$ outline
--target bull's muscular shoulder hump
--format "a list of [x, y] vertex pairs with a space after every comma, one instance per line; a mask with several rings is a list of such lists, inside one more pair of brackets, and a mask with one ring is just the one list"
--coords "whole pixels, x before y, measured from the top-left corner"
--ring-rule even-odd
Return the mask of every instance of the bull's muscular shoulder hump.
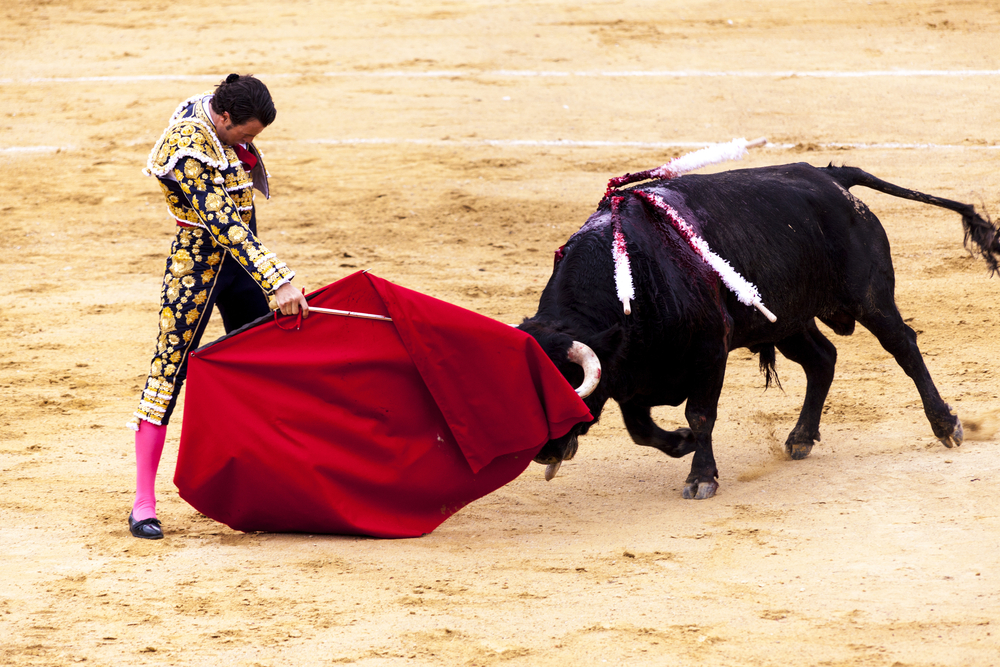
[[687, 198], [692, 197], [703, 199], [714, 195], [731, 196], [741, 193], [775, 193], [790, 192], [795, 190], [809, 192], [821, 191], [833, 186], [833, 181], [825, 170], [806, 163], [802, 162], [780, 165], [731, 170], [710, 174], [688, 174], [676, 179], [658, 182], [657, 186], [680, 193]]
[[179, 160], [185, 157], [191, 157], [206, 165], [221, 170], [228, 168], [229, 164], [223, 148], [215, 134], [203, 121], [197, 118], [181, 118], [170, 124], [154, 146], [148, 158], [145, 174], [159, 177], [168, 174], [176, 165]]
[[705, 178], [749, 184], [772, 181], [777, 181], [785, 183], [793, 183], [797, 181], [813, 182], [827, 180], [822, 170], [804, 162], [730, 170], [713, 174], [704, 175]]

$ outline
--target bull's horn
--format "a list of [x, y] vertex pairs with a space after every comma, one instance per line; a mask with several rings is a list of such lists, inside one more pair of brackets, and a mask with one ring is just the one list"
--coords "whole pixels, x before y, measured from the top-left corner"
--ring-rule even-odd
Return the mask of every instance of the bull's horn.
[[601, 364], [596, 354], [586, 345], [578, 341], [574, 341], [567, 354], [568, 360], [581, 365], [584, 372], [584, 380], [575, 391], [581, 398], [585, 398], [591, 394], [597, 386], [601, 377]]

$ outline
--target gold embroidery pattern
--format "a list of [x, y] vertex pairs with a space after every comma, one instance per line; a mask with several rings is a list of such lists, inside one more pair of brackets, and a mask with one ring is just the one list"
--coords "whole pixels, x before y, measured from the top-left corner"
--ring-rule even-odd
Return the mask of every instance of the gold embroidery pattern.
[[185, 157], [196, 157], [199, 162], [219, 170], [224, 170], [230, 167], [226, 152], [213, 131], [211, 124], [196, 118], [182, 118], [169, 125], [151, 151], [144, 173], [157, 176], [164, 176], [172, 171], [179, 160]]
[[[148, 379], [141, 396], [139, 408], [133, 416], [129, 423], [134, 429], [138, 430], [138, 423], [140, 419], [159, 425], [174, 394], [174, 384], [162, 377], [155, 377], [151, 375]], [[154, 372], [159, 376], [159, 369], [154, 367]]]
[[173, 301], [177, 301], [180, 297], [180, 282], [175, 277], [168, 285], [166, 293], [168, 300]]
[[165, 308], [161, 311], [160, 320], [160, 324], [159, 324], [161, 332], [168, 332], [173, 330], [176, 322], [174, 315], [170, 308]]
[[[249, 175], [242, 167], [242, 162], [237, 169], [226, 173], [224, 177], [224, 188], [231, 193], [237, 190], [250, 189], [252, 185]], [[235, 154], [232, 156], [235, 158]]]
[[205, 210], [215, 212], [219, 211], [222, 209], [224, 201], [218, 194], [212, 193], [207, 193], [204, 198], [204, 206]]
[[196, 331], [206, 313], [203, 304], [207, 303], [218, 266], [223, 260], [219, 251], [209, 255], [204, 251], [218, 247], [205, 230], [178, 228], [164, 277], [159, 324], [160, 333], [157, 339], [156, 349], [139, 406], [130, 423], [136, 429], [140, 419], [160, 425], [177, 389], [175, 378], [185, 358]]
[[189, 252], [184, 249], [180, 249], [172, 255], [171, 260], [170, 271], [174, 276], [179, 278], [188, 275], [193, 271], [194, 265], [194, 261]]
[[249, 231], [241, 225], [233, 225], [229, 230], [227, 234], [229, 241], [234, 244], [240, 244], [247, 238]]
[[221, 246], [244, 267], [263, 276], [259, 282], [263, 289], [269, 290], [278, 282], [291, 279], [295, 274], [259, 241], [250, 231], [247, 225], [252, 218], [253, 208], [241, 213], [238, 206], [224, 189], [214, 184], [214, 179], [191, 178], [185, 177], [185, 161], [194, 158], [186, 158], [178, 163], [179, 184], [188, 196], [188, 200], [202, 222], [217, 244]]
[[229, 194], [235, 205], [241, 210], [249, 208], [254, 205], [254, 196], [252, 188], [246, 188], [241, 190], [230, 191]]
[[189, 160], [185, 162], [184, 174], [188, 178], [197, 178], [203, 173], [204, 169], [201, 163], [196, 160]]

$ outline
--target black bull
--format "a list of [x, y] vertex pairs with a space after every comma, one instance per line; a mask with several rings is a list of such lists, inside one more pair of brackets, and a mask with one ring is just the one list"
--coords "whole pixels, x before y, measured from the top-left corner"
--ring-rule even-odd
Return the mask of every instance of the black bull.
[[[967, 245], [996, 272], [1000, 246], [996, 228], [968, 205], [900, 188], [853, 167], [818, 168], [801, 163], [656, 181], [613, 193], [621, 198], [618, 211], [630, 258], [635, 294], [628, 316], [616, 294], [612, 253], [612, 212], [609, 197], [560, 251], [536, 313], [519, 327], [536, 338], [574, 387], [583, 379], [580, 367], [567, 361], [567, 351], [575, 339], [593, 348], [603, 366], [600, 384], [585, 401], [597, 418], [608, 398], [618, 401], [628, 433], [637, 444], [653, 447], [674, 458], [694, 453], [683, 497], [701, 499], [713, 496], [719, 485], [711, 439], [729, 351], [743, 346], [758, 354], [770, 382], [775, 349], [804, 368], [808, 384], [799, 420], [787, 438], [786, 449], [792, 459], [806, 458], [819, 435], [821, 412], [835, 373], [836, 347], [817, 329], [816, 317], [840, 335], [850, 335], [858, 321], [873, 334], [915, 383], [933, 432], [948, 448], [962, 443], [962, 423], [940, 396], [921, 357], [914, 332], [902, 319], [894, 301], [894, 275], [888, 239], [878, 218], [847, 190], [856, 185], [956, 211], [962, 215]], [[764, 304], [778, 317], [774, 324], [735, 297], [641, 191], [658, 195], [677, 211], [737, 272], [758, 287]], [[579, 435], [587, 432], [591, 424], [580, 424], [564, 437], [547, 442], [535, 460], [551, 465], [573, 457]], [[688, 427], [668, 432], [651, 421], [650, 407], [684, 403]]]

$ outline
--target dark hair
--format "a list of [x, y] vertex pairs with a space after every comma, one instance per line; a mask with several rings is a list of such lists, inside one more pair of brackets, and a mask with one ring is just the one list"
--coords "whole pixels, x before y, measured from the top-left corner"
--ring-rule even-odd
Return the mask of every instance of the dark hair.
[[213, 111], [218, 114], [229, 113], [233, 125], [241, 125], [254, 119], [258, 120], [265, 127], [272, 123], [277, 113], [270, 94], [265, 84], [251, 75], [230, 74], [216, 88], [211, 103]]

